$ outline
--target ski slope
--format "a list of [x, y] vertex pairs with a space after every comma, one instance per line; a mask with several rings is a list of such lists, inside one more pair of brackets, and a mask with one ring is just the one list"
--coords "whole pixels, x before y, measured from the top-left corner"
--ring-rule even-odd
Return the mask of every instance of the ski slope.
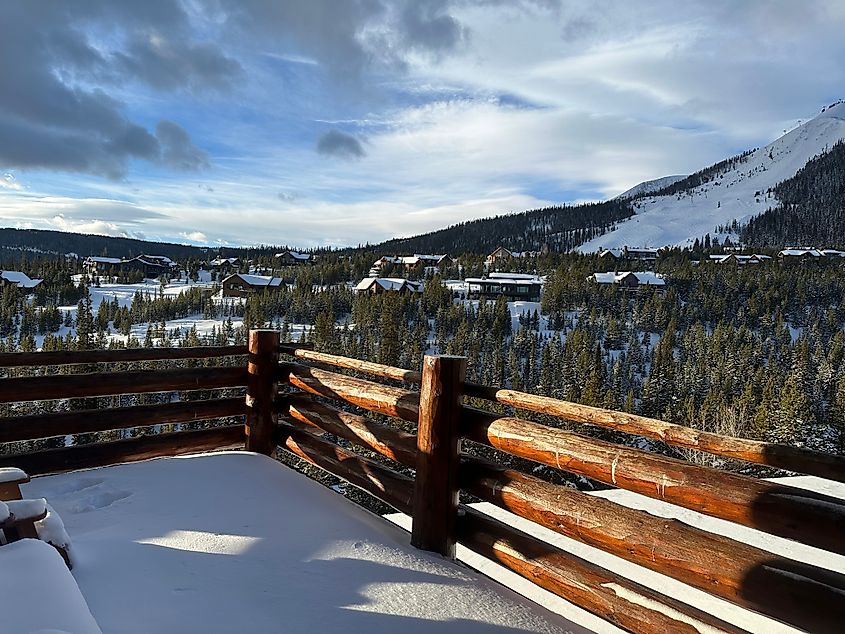
[[[581, 245], [579, 252], [588, 253], [607, 248], [637, 247], [686, 246], [708, 233], [715, 237], [718, 225], [728, 225], [735, 219], [741, 224], [779, 203], [767, 190], [780, 182], [790, 178], [811, 159], [829, 150], [836, 142], [845, 139], [845, 101], [827, 108], [820, 114], [766, 146], [753, 151], [746, 159], [708, 183], [676, 195], [643, 198], [634, 202], [636, 215], [618, 224], [615, 230]], [[622, 196], [641, 188], [648, 189], [648, 182], [637, 186]]]

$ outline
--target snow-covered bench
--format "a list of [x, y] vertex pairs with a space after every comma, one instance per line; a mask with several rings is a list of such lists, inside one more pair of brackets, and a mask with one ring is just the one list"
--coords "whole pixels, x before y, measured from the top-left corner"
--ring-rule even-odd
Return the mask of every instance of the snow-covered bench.
[[30, 481], [29, 475], [17, 468], [1, 468], [0, 473], [0, 531], [3, 539], [1, 543], [12, 543], [26, 538], [39, 539], [51, 545], [58, 551], [68, 568], [73, 567], [68, 552], [70, 541], [61, 520], [44, 498], [27, 500], [23, 499], [19, 486]]
[[0, 501], [16, 500], [22, 498], [20, 489], [20, 485], [30, 481], [29, 477], [22, 469], [11, 467], [0, 468]]
[[0, 632], [72, 632], [76, 634], [102, 634], [75, 580], [54, 549], [44, 542], [31, 539], [26, 539], [0, 547]]

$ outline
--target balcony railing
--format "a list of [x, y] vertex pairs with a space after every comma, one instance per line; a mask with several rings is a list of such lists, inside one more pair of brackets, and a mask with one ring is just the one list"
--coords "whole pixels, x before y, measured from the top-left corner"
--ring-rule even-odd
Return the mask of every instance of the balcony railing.
[[[464, 357], [428, 356], [421, 373], [314, 351], [292, 344], [281, 344], [277, 331], [252, 330], [248, 346], [0, 354], [0, 368], [203, 359], [214, 366], [161, 370], [104, 371], [0, 379], [0, 403], [162, 392], [203, 390], [202, 399], [0, 418], [0, 443], [168, 424], [216, 420], [216, 426], [85, 445], [1, 455], [0, 466], [19, 466], [33, 475], [227, 447], [240, 447], [270, 455], [279, 447], [351, 483], [412, 518], [411, 544], [454, 558], [456, 542], [496, 561], [538, 585], [627, 630], [638, 632], [696, 631], [707, 626], [715, 631], [738, 632], [736, 627], [676, 599], [650, 589], [516, 529], [458, 500], [462, 491], [554, 531], [739, 605], [813, 632], [839, 632], [845, 619], [845, 575], [786, 558], [723, 536], [596, 497], [481, 458], [460, 449], [463, 439], [528, 460], [831, 552], [845, 555], [845, 501], [799, 488], [713, 469], [520, 418], [516, 412], [532, 412], [658, 440], [670, 445], [845, 482], [845, 459], [794, 447], [711, 434], [657, 420], [466, 382]], [[406, 421], [404, 428], [351, 412], [357, 408]], [[373, 460], [351, 450], [349, 442], [389, 460]], [[483, 409], [485, 403], [495, 403], [513, 413], [505, 415]], [[230, 365], [235, 357], [246, 357], [246, 364]]]

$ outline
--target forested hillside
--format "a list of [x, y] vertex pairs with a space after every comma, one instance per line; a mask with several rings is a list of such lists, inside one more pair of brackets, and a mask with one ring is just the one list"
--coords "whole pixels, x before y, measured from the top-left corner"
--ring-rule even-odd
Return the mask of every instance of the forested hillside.
[[46, 254], [63, 255], [69, 253], [75, 253], [83, 257], [90, 255], [107, 255], [113, 257], [132, 257], [143, 253], [164, 255], [176, 260], [201, 257], [209, 249], [186, 245], [138, 240], [129, 238], [93, 235], [45, 230], [0, 228], [0, 251], [7, 256], [18, 254]]
[[513, 251], [539, 251], [546, 245], [553, 251], [569, 251], [583, 243], [612, 229], [615, 224], [633, 214], [630, 204], [627, 200], [611, 200], [605, 202], [570, 206], [566, 205], [550, 207], [456, 224], [448, 228], [409, 238], [393, 239], [370, 248], [386, 252], [429, 253], [447, 253], [454, 254], [471, 253], [482, 254], [492, 252], [497, 246], [503, 246]]
[[812, 160], [793, 177], [777, 185], [773, 191], [781, 204], [752, 219], [741, 231], [742, 241], [750, 245], [815, 245], [828, 247], [845, 246], [845, 143], [839, 142], [828, 152]]

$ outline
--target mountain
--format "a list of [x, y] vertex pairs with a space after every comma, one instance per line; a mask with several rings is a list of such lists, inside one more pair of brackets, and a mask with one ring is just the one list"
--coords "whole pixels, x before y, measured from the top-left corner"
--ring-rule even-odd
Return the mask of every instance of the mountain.
[[484, 254], [503, 246], [513, 251], [539, 251], [545, 246], [554, 251], [569, 251], [590, 239], [612, 229], [619, 222], [633, 214], [629, 200], [614, 199], [605, 202], [574, 205], [555, 206], [461, 223], [444, 229], [408, 238], [393, 239], [368, 248], [387, 253], [449, 253], [454, 255], [468, 252]]
[[630, 199], [643, 196], [644, 195], [653, 194], [687, 178], [687, 175], [673, 175], [651, 180], [645, 181], [618, 195], [617, 198], [622, 199]]
[[754, 218], [741, 229], [741, 241], [752, 246], [776, 244], [783, 245], [813, 244], [836, 248], [845, 248], [845, 142], [839, 142], [828, 152], [813, 159], [792, 178], [777, 185], [773, 193], [781, 204]]
[[771, 208], [778, 208], [781, 202], [775, 191], [778, 184], [790, 179], [812, 159], [828, 152], [838, 142], [845, 139], [845, 102], [838, 102], [822, 110], [820, 114], [766, 146], [726, 160], [647, 194], [635, 194], [631, 199], [635, 214], [617, 225], [615, 229], [588, 241], [578, 248], [584, 253], [606, 248], [629, 246], [687, 245], [706, 234], [717, 235], [732, 227], [742, 227]]

